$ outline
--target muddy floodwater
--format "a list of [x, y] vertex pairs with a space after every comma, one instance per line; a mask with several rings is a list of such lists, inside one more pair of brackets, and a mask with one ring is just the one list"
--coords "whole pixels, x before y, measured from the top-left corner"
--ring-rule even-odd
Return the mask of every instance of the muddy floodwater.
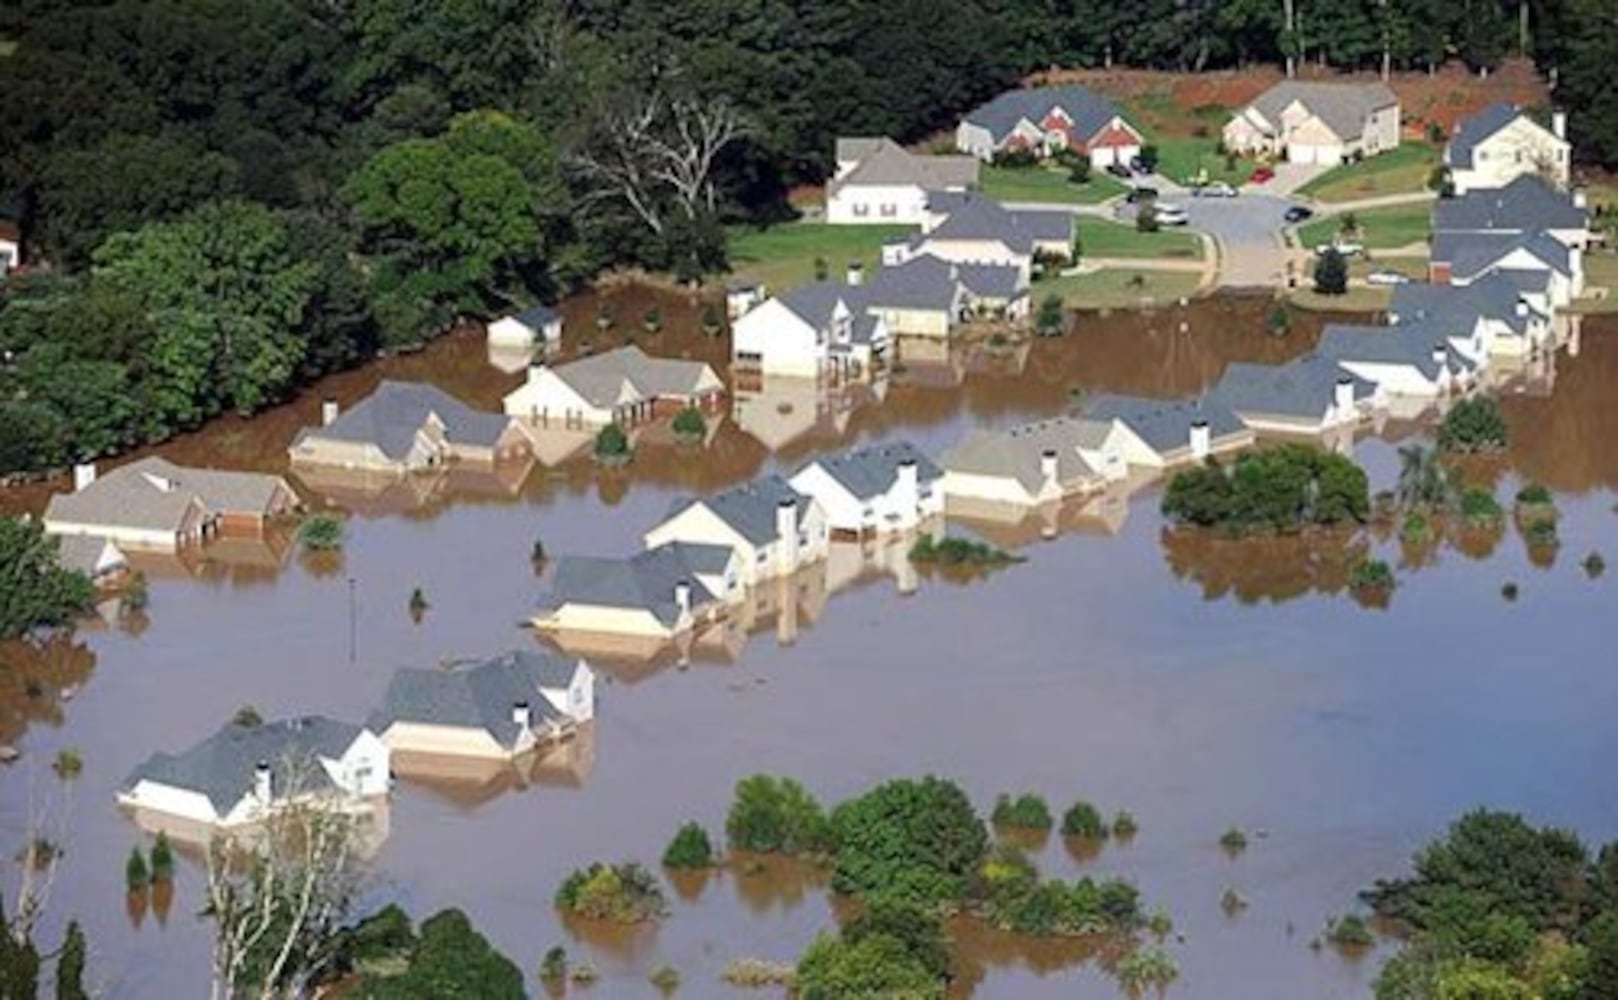
[[[398, 782], [373, 868], [375, 892], [419, 915], [457, 905], [533, 978], [543, 952], [558, 942], [601, 972], [594, 996], [654, 996], [648, 973], [666, 963], [681, 972], [683, 996], [738, 996], [718, 978], [731, 957], [793, 961], [835, 914], [824, 887], [792, 870], [730, 871], [671, 890], [672, 914], [657, 927], [611, 933], [561, 922], [550, 899], [569, 870], [596, 860], [656, 860], [678, 824], [692, 818], [720, 831], [733, 783], [756, 770], [796, 776], [830, 802], [890, 777], [936, 773], [959, 779], [985, 811], [998, 791], [1039, 791], [1058, 811], [1079, 796], [1138, 817], [1138, 836], [1077, 858], [1056, 838], [1033, 855], [1048, 874], [1122, 873], [1176, 922], [1167, 949], [1182, 969], [1170, 997], [1361, 997], [1391, 944], [1355, 960], [1309, 946], [1322, 925], [1462, 810], [1481, 804], [1520, 810], [1600, 842], [1618, 837], [1614, 573], [1591, 579], [1579, 564], [1591, 550], [1618, 557], [1618, 325], [1588, 320], [1578, 351], [1505, 395], [1514, 444], [1496, 466], [1471, 470], [1507, 498], [1527, 479], [1551, 486], [1562, 510], [1560, 551], [1530, 553], [1515, 530], [1408, 553], [1384, 532], [1245, 545], [1167, 531], [1149, 487], [1107, 518], [1076, 517], [1056, 536], [1006, 530], [1026, 561], [966, 583], [922, 577], [912, 590], [888, 553], [842, 552], [803, 607], [759, 623], [754, 634], [681, 663], [610, 664], [588, 736], [523, 772]], [[363, 720], [397, 667], [486, 654], [537, 641], [521, 626], [539, 591], [529, 552], [536, 537], [553, 553], [627, 553], [673, 500], [854, 443], [904, 435], [936, 454], [973, 426], [1063, 411], [1080, 392], [1195, 393], [1233, 360], [1284, 360], [1310, 348], [1318, 318], [1278, 340], [1262, 333], [1264, 301], [1225, 299], [1150, 312], [1085, 317], [1070, 338], [905, 360], [884, 384], [818, 392], [774, 384], [737, 385], [735, 409], [700, 450], [645, 435], [629, 471], [601, 475], [568, 444], [519, 475], [421, 483], [381, 496], [333, 486], [326, 499], [357, 512], [340, 558], [312, 562], [283, 540], [150, 567], [151, 605], [141, 622], [83, 628], [75, 641], [34, 654], [5, 650], [19, 668], [0, 674], [0, 737], [24, 752], [0, 773], [0, 817], [8, 859], [33, 809], [58, 791], [48, 763], [65, 746], [81, 751], [48, 927], [77, 916], [90, 936], [92, 976], [109, 996], [182, 997], [205, 993], [208, 965], [199, 870], [185, 861], [167, 914], [126, 910], [122, 861], [141, 835], [112, 800], [127, 771], [155, 750], [183, 750], [251, 703], [267, 717], [309, 712]], [[178, 460], [276, 468], [296, 426], [313, 421], [322, 394], [352, 400], [379, 377], [433, 377], [471, 401], [489, 406], [520, 377], [493, 369], [468, 333], [416, 355], [338, 377], [256, 421], [221, 424], [165, 449]], [[1103, 953], [1081, 943], [1022, 940], [957, 926], [964, 995], [1013, 998], [1118, 996]], [[1385, 608], [1364, 608], [1343, 590], [1347, 547], [1361, 546], [1394, 564], [1400, 584]], [[1425, 433], [1415, 422], [1356, 446], [1378, 489], [1393, 483], [1397, 443]], [[669, 331], [643, 341], [651, 351], [712, 357], [721, 350], [671, 307]], [[1233, 860], [1215, 842], [1232, 825], [1249, 830], [1250, 847]], [[1251, 904], [1232, 918], [1219, 908], [1226, 887]], [[418, 585], [431, 605], [417, 625], [406, 606]], [[594, 304], [574, 304], [569, 329], [589, 327]], [[15, 509], [40, 503], [38, 491], [6, 498]]]

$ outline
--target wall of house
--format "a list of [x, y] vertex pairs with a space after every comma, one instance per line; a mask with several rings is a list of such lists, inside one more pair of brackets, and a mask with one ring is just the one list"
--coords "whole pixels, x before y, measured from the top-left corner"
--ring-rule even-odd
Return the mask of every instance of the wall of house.
[[220, 819], [210, 799], [201, 793], [166, 784], [143, 779], [128, 791], [118, 795], [119, 804], [129, 808], [136, 808], [206, 825], [217, 823]]
[[826, 364], [827, 347], [815, 329], [805, 322], [778, 300], [772, 299], [757, 306], [736, 321], [732, 327], [733, 362], [756, 366], [759, 370], [773, 374], [809, 376], [817, 375]]
[[553, 423], [599, 427], [614, 422], [615, 412], [612, 408], [600, 408], [583, 398], [555, 370], [548, 368], [530, 369], [527, 382], [503, 398], [503, 410], [507, 415], [542, 424]]
[[918, 185], [897, 185], [887, 186], [851, 184], [838, 186], [827, 199], [826, 221], [832, 224], [845, 225], [876, 225], [921, 224], [926, 215], [926, 193]]
[[1401, 110], [1398, 104], [1376, 110], [1368, 117], [1360, 143], [1360, 150], [1367, 156], [1379, 154], [1397, 148], [1401, 139]]
[[1222, 129], [1222, 137], [1226, 148], [1239, 153], [1255, 153], [1274, 154], [1275, 145], [1270, 133], [1271, 129], [1253, 109], [1246, 108], [1236, 114]]
[[897, 335], [943, 338], [948, 337], [954, 324], [951, 312], [947, 309], [935, 310], [878, 308], [871, 310], [882, 318], [890, 332]]
[[576, 723], [590, 722], [594, 717], [595, 697], [595, 672], [581, 661], [576, 666], [574, 673], [565, 689], [542, 687], [541, 693], [555, 709]]
[[1445, 387], [1437, 381], [1429, 378], [1413, 365], [1359, 361], [1344, 359], [1338, 362], [1344, 369], [1360, 377], [1377, 384], [1389, 395], [1430, 398], [1439, 395]]
[[1539, 175], [1562, 187], [1569, 184], [1569, 145], [1527, 117], [1520, 117], [1475, 147], [1472, 167], [1451, 170], [1451, 181], [1458, 195], [1469, 191], [1501, 188], [1520, 176]]
[[1019, 254], [997, 241], [975, 240], [941, 240], [929, 239], [919, 250], [924, 253], [929, 253], [943, 260], [958, 263], [972, 263], [1010, 265], [1018, 268], [1021, 281], [1025, 284], [1031, 280], [1032, 259], [1030, 255]]
[[320, 759], [332, 781], [351, 796], [366, 798], [387, 794], [390, 788], [391, 761], [389, 748], [377, 735], [368, 729], [363, 729], [339, 760], [334, 760]]
[[511, 749], [501, 746], [487, 730], [480, 728], [440, 725], [414, 722], [398, 721], [389, 726], [381, 737], [392, 753], [404, 752], [447, 756], [506, 759], [523, 750], [526, 746]]
[[397, 472], [404, 471], [406, 465], [386, 457], [379, 448], [369, 443], [341, 441], [327, 438], [309, 437], [290, 448], [290, 454], [293, 465], [327, 466], [350, 469]]
[[1126, 463], [1131, 466], [1150, 468], [1161, 468], [1165, 463], [1164, 456], [1159, 452], [1125, 422], [1121, 420], [1113, 420], [1113, 437], [1116, 441], [1116, 447]]
[[1029, 492], [1019, 480], [1011, 476], [994, 476], [956, 471], [946, 469], [942, 479], [940, 492], [944, 495], [946, 504], [959, 500], [972, 500], [1023, 506], [1033, 506], [1039, 499]]
[[963, 121], [956, 129], [956, 148], [961, 152], [969, 154], [986, 161], [992, 159], [995, 151], [994, 140], [988, 129]]
[[500, 346], [528, 347], [532, 345], [536, 338], [536, 332], [514, 317], [505, 317], [487, 325], [487, 339], [490, 344]]
[[666, 639], [690, 623], [678, 623], [672, 628], [665, 625], [646, 609], [569, 602], [558, 608], [546, 617], [535, 621], [536, 626], [549, 630], [622, 635]]

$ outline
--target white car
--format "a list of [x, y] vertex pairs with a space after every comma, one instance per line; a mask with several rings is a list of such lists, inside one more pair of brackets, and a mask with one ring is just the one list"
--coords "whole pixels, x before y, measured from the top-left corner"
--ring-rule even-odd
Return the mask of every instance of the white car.
[[1200, 197], [1230, 198], [1237, 197], [1238, 193], [1237, 189], [1225, 182], [1212, 182], [1197, 188], [1193, 189], [1193, 194]]
[[1189, 220], [1186, 211], [1183, 207], [1171, 204], [1159, 203], [1155, 206], [1155, 218], [1159, 225], [1166, 226], [1182, 226], [1187, 225]]
[[1369, 285], [1378, 286], [1392, 286], [1405, 284], [1411, 281], [1409, 277], [1399, 272], [1386, 269], [1379, 269], [1368, 274], [1366, 280]]
[[1363, 255], [1364, 247], [1358, 243], [1342, 241], [1317, 245], [1314, 252], [1318, 255], [1323, 255], [1329, 251], [1334, 250], [1345, 258], [1351, 258]]

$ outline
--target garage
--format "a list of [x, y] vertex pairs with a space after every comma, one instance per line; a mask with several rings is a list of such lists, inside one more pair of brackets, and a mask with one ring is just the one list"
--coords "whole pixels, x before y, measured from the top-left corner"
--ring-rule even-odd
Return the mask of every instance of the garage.
[[1311, 144], [1294, 142], [1289, 144], [1287, 148], [1288, 160], [1292, 163], [1333, 165], [1341, 163], [1344, 157], [1344, 149], [1340, 143]]

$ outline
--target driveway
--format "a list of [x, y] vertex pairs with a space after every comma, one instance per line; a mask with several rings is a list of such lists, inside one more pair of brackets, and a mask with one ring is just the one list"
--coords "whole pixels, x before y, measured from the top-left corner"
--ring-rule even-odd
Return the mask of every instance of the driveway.
[[[1285, 210], [1294, 203], [1289, 199], [1247, 188], [1235, 198], [1199, 198], [1164, 192], [1164, 203], [1185, 207], [1189, 222], [1187, 228], [1210, 235], [1218, 246], [1220, 258], [1217, 283], [1220, 287], [1235, 288], [1265, 287], [1278, 288], [1284, 286], [1286, 265], [1289, 255], [1281, 239]], [[1124, 206], [1119, 212], [1119, 218], [1126, 221], [1134, 218], [1134, 206]]]

